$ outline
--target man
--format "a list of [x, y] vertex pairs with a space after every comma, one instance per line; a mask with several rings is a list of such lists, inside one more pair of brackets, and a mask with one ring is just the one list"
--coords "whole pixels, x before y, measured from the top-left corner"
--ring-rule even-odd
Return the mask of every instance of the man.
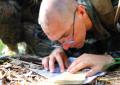
[[[61, 72], [65, 71], [66, 67], [68, 72], [74, 73], [85, 68], [91, 68], [90, 71], [86, 72], [86, 77], [91, 76], [100, 71], [104, 70], [105, 66], [115, 62], [113, 58], [111, 58], [116, 56], [112, 56], [109, 54], [103, 55], [106, 53], [104, 52], [118, 51], [120, 48], [119, 46], [117, 50], [113, 50], [111, 46], [110, 40], [112, 40], [113, 36], [119, 39], [119, 34], [116, 30], [113, 23], [114, 19], [115, 13], [113, 6], [114, 4], [111, 3], [111, 0], [43, 0], [41, 4], [39, 16], [39, 24], [41, 24], [43, 30], [50, 40], [59, 42], [61, 46], [57, 46], [53, 52], [48, 56], [43, 59], [42, 62], [43, 65], [46, 70], [50, 70], [50, 72], [54, 72], [55, 64], [56, 61], [59, 65], [61, 70]], [[86, 43], [91, 44], [90, 49], [92, 50], [85, 49], [85, 51], [81, 53], [80, 52], [82, 51], [78, 51], [77, 57], [79, 57], [70, 65], [68, 65], [67, 60], [68, 58], [64, 51], [64, 50], [68, 52], [71, 48], [82, 49], [86, 46]], [[93, 34], [91, 39], [91, 34], [89, 37], [88, 34], [89, 32]], [[115, 44], [112, 44], [114, 49]], [[98, 54], [95, 50], [99, 51]], [[120, 46], [120, 43], [116, 45]], [[94, 50], [93, 51], [94, 48], [98, 48]]]

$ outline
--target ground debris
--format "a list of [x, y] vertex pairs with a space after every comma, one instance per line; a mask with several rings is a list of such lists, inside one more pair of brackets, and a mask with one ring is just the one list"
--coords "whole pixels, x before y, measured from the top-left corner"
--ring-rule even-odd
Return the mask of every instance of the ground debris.
[[102, 77], [98, 77], [95, 81], [95, 84], [93, 85], [120, 85], [120, 68], [115, 71], [109, 72], [104, 76]]
[[6, 62], [0, 65], [0, 85], [40, 85], [38, 84], [44, 80], [46, 80], [46, 78], [40, 75], [35, 72], [34, 72], [29, 69], [44, 69], [41, 67], [43, 66], [39, 64], [39, 65], [31, 63], [32, 62], [28, 62], [13, 58], [8, 58], [12, 61], [10, 62]]

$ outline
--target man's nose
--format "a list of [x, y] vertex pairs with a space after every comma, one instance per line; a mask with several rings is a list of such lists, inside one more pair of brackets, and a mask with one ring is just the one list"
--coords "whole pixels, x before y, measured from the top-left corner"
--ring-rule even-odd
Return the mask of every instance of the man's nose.
[[65, 43], [62, 45], [65, 50], [67, 50], [72, 46], [69, 44]]

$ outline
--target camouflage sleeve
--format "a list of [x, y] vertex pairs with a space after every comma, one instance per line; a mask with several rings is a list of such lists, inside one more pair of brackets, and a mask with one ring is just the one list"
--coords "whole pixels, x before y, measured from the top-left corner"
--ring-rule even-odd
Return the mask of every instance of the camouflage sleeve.
[[113, 52], [108, 53], [114, 58], [120, 58], [120, 51], [117, 51]]
[[108, 54], [109, 54], [114, 58], [119, 57], [120, 59], [120, 33], [116, 33], [113, 37], [112, 35], [108, 42], [108, 50], [107, 48]]

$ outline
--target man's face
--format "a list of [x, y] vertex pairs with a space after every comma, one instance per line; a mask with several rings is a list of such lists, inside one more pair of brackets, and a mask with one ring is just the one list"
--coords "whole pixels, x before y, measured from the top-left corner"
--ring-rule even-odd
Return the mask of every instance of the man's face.
[[76, 9], [75, 12], [74, 12], [72, 21], [70, 22], [73, 22], [68, 24], [70, 25], [65, 26], [65, 24], [62, 28], [66, 29], [65, 28], [65, 27], [69, 29], [62, 34], [61, 35], [57, 40], [58, 41], [62, 44], [63, 48], [67, 50], [67, 49], [72, 48], [81, 48], [84, 44], [85, 39], [86, 35], [86, 29], [85, 24], [82, 19], [82, 15], [81, 18], [76, 18]]
[[81, 48], [84, 44], [85, 39], [86, 35], [86, 30], [85, 25], [82, 19], [82, 15], [81, 17], [76, 16], [76, 12], [72, 14], [74, 15], [72, 16], [73, 18], [72, 20], [65, 23], [61, 18], [60, 16], [54, 16], [54, 18], [52, 19], [50, 19], [49, 23], [48, 27], [47, 25], [48, 31], [47, 29], [43, 29], [46, 34], [47, 34], [48, 38], [52, 40], [53, 41], [58, 41], [63, 47], [63, 48], [67, 50], [67, 49], [72, 48]]

